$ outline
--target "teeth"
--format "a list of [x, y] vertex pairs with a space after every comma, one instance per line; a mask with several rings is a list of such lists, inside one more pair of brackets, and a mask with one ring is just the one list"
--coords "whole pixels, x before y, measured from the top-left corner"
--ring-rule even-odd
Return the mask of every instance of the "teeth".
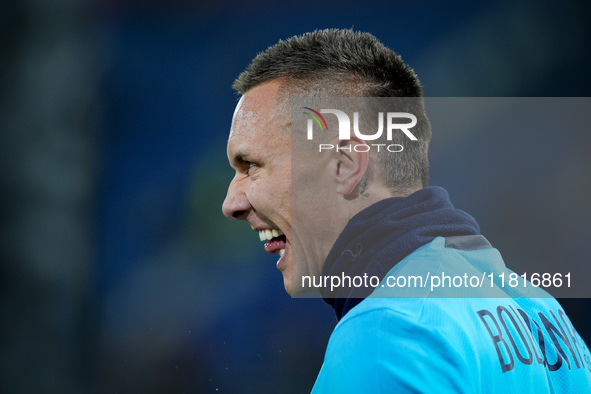
[[279, 236], [283, 234], [280, 230], [276, 229], [264, 229], [266, 230], [261, 230], [259, 231], [259, 235], [260, 241], [266, 241]]
[[285, 252], [285, 249], [280, 249], [279, 253], [280, 257], [284, 257], [283, 256]]

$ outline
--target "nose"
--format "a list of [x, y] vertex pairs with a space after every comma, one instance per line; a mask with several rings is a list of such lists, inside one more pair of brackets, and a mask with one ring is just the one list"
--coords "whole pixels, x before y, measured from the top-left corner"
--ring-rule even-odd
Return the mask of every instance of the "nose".
[[227, 194], [222, 206], [222, 210], [225, 216], [231, 219], [240, 220], [245, 220], [251, 208], [251, 206], [240, 182], [234, 178], [228, 188]]

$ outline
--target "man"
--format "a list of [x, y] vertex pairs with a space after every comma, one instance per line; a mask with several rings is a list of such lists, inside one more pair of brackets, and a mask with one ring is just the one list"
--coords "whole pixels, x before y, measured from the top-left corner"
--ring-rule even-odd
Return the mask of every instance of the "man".
[[[233, 85], [242, 96], [234, 113], [228, 145], [228, 156], [235, 173], [222, 208], [226, 217], [247, 221], [265, 243], [266, 252], [279, 254], [277, 268], [282, 272], [286, 291], [294, 296], [317, 289], [335, 309], [339, 322], [330, 338], [324, 363], [312, 392], [321, 393], [438, 392], [498, 392], [504, 390], [526, 392], [591, 392], [591, 354], [557, 302], [544, 291], [530, 286], [505, 267], [499, 253], [480, 233], [474, 218], [452, 206], [444, 189], [427, 186], [428, 176], [427, 148], [432, 133], [422, 105], [422, 89], [414, 72], [399, 57], [370, 34], [343, 30], [327, 30], [314, 32], [282, 41], [258, 55]], [[464, 286], [452, 286], [452, 279], [464, 280]], [[505, 277], [514, 280], [511, 287], [500, 280]], [[378, 125], [369, 120], [370, 114], [377, 115]]]

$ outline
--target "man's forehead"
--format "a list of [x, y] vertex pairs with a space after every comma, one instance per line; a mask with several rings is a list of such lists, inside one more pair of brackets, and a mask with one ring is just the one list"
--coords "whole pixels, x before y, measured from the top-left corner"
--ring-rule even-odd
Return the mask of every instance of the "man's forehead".
[[233, 116], [232, 121], [235, 122], [237, 118], [248, 118], [254, 116], [255, 112], [254, 109], [257, 107], [251, 104], [251, 100], [248, 99], [249, 97], [245, 95], [242, 95], [235, 108]]
[[285, 109], [279, 94], [281, 83], [277, 80], [273, 80], [262, 84], [253, 88], [244, 94], [238, 102], [234, 111], [230, 133], [230, 138], [237, 134], [248, 133], [263, 129], [269, 131], [284, 127], [289, 121], [289, 113], [283, 113]]
[[235, 109], [234, 114], [232, 119], [232, 123], [230, 131], [230, 139], [235, 133], [242, 132], [246, 129], [250, 129], [255, 127], [254, 126], [262, 121], [262, 114], [258, 111], [256, 106], [251, 104], [246, 96], [242, 96]]
[[258, 107], [249, 104], [248, 97], [243, 96], [237, 105], [234, 114], [227, 145], [228, 158], [232, 164], [239, 164], [238, 162], [248, 157], [252, 152], [260, 147], [265, 131], [269, 129], [268, 119], [265, 113], [260, 111]]
[[248, 91], [242, 96], [237, 105], [234, 114], [234, 120], [238, 117], [243, 117], [247, 118], [254, 115], [258, 115], [271, 112], [277, 112], [272, 110], [278, 108], [280, 99], [278, 94], [282, 85], [279, 80], [272, 80], [254, 87]]

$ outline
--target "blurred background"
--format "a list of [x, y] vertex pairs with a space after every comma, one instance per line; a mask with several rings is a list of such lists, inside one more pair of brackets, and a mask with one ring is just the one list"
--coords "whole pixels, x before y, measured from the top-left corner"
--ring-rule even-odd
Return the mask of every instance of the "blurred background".
[[[336, 322], [333, 310], [320, 299], [291, 299], [283, 290], [281, 275], [247, 224], [228, 221], [221, 213], [221, 205], [232, 174], [225, 155], [225, 144], [237, 95], [230, 89], [233, 80], [256, 54], [281, 39], [319, 28], [340, 27], [371, 32], [401, 55], [419, 74], [426, 96], [554, 97], [591, 95], [589, 1], [495, 1], [324, 1], [280, 6], [270, 1], [207, 1], [25, 0], [0, 3], [0, 255], [1, 265], [0, 392], [5, 393], [297, 393], [310, 391], [321, 364], [328, 337]], [[586, 242], [591, 233], [590, 133], [582, 128], [525, 131], [523, 135], [508, 135], [500, 118], [495, 133], [471, 130], [443, 135], [433, 132], [431, 184], [447, 187], [455, 205], [478, 219], [483, 233], [511, 261], [539, 262], [558, 271], [563, 261], [591, 262]], [[563, 299], [563, 305], [587, 341], [591, 343], [588, 299]]]

